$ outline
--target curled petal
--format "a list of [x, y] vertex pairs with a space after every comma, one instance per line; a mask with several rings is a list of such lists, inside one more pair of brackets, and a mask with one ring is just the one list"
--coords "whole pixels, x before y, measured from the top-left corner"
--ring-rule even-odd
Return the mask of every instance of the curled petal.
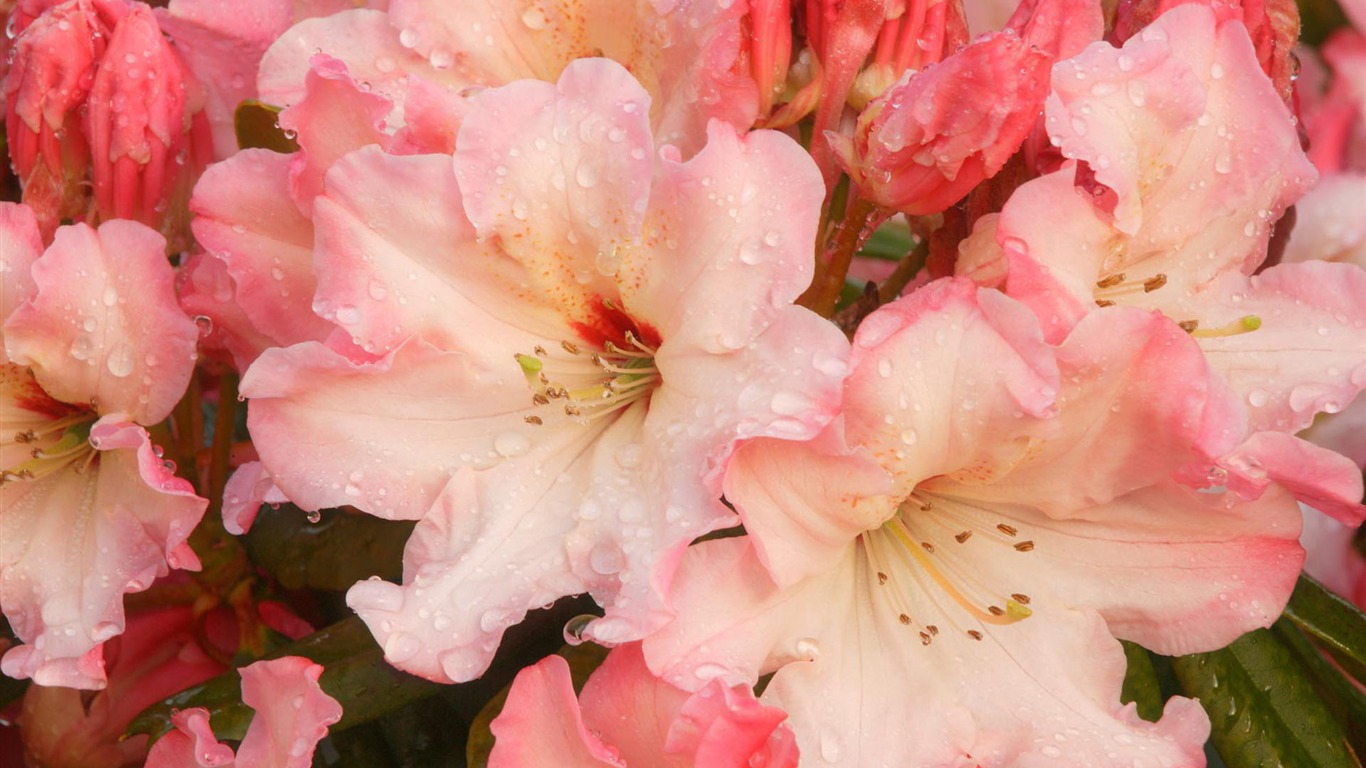
[[288, 656], [267, 661], [261, 661], [242, 668], [242, 701], [257, 711], [238, 750], [237, 759], [244, 766], [278, 766], [282, 768], [309, 768], [317, 744], [327, 733], [328, 727], [341, 719], [342, 709], [339, 703], [323, 691], [318, 682], [324, 667], [304, 657]]
[[99, 413], [126, 413], [137, 423], [150, 424], [165, 418], [183, 393], [194, 366], [198, 329], [179, 307], [174, 292], [174, 274], [164, 255], [165, 240], [149, 228], [133, 222], [117, 220], [103, 223], [97, 231], [81, 224], [62, 228], [48, 251], [34, 265], [32, 274], [38, 290], [32, 300], [11, 315], [5, 326], [5, 342], [12, 361], [32, 367], [39, 382], [50, 395], [70, 403], [95, 403]]

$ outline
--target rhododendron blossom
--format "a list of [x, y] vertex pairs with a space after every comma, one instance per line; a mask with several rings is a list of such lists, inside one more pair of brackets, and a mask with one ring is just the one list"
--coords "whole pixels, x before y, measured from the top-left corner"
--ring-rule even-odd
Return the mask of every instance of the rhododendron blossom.
[[558, 85], [525, 80], [471, 97], [454, 157], [394, 157], [370, 148], [334, 163], [314, 207], [319, 285], [314, 307], [351, 337], [265, 352], [248, 372], [241, 389], [251, 400], [250, 424], [263, 465], [285, 496], [308, 509], [347, 504], [384, 517], [421, 519], [405, 556], [405, 586], [363, 581], [348, 596], [398, 667], [435, 679], [463, 681], [482, 672], [504, 628], [559, 596], [590, 590], [609, 611], [587, 634], [615, 642], [638, 637], [667, 618], [663, 597], [673, 563], [692, 538], [734, 520], [718, 500], [721, 478], [736, 440], [766, 435], [800, 439], [812, 436], [832, 415], [848, 345], [833, 326], [790, 302], [810, 279], [809, 245], [822, 190], [808, 157], [785, 137], [764, 131], [742, 137], [714, 122], [707, 146], [685, 163], [669, 146], [655, 151], [649, 127], [649, 97], [621, 67], [603, 59], [571, 63]]
[[1172, 698], [1161, 721], [1147, 724], [1118, 700], [1125, 659], [1115, 635], [1173, 655], [1220, 647], [1251, 628], [1271, 624], [1290, 593], [1302, 559], [1296, 537], [1300, 512], [1290, 495], [1274, 489], [1252, 502], [1186, 488], [1171, 479], [1190, 457], [1224, 450], [1226, 437], [1208, 425], [1228, 412], [1199, 349], [1176, 324], [1155, 314], [1118, 308], [1092, 313], [1056, 349], [1045, 344], [1038, 324], [1024, 306], [962, 280], [932, 283], [866, 318], [856, 335], [841, 419], [813, 443], [756, 440], [737, 451], [724, 491], [744, 519], [750, 537], [703, 543], [688, 551], [674, 584], [678, 619], [645, 641], [646, 659], [672, 683], [694, 689], [716, 676], [737, 683], [776, 670], [763, 699], [789, 712], [804, 755], [815, 765], [1010, 765], [1066, 755], [1076, 763], [1201, 766], [1208, 721], [1193, 700]]
[[162, 237], [142, 225], [125, 221], [108, 221], [96, 231], [82, 224], [59, 229], [52, 245], [41, 254], [36, 219], [26, 208], [0, 203], [0, 256], [6, 276], [4, 342], [7, 361], [0, 368], [0, 393], [4, 404], [0, 436], [0, 497], [4, 536], [0, 538], [0, 602], [13, 630], [26, 644], [9, 650], [0, 663], [6, 675], [32, 678], [40, 684], [99, 689], [106, 681], [100, 644], [123, 631], [123, 594], [141, 591], [171, 568], [197, 569], [198, 559], [185, 542], [207, 504], [161, 460], [142, 426], [164, 419], [184, 390], [193, 366], [197, 327], [176, 305]]
[[692, 695], [652, 676], [637, 643], [616, 648], [589, 678], [576, 702], [567, 663], [556, 655], [518, 673], [501, 713], [490, 726], [497, 741], [489, 758], [489, 768], [636, 768], [709, 768], [721, 766], [764, 766], [768, 768], [797, 768], [798, 751], [790, 729], [781, 723], [786, 718], [782, 710], [760, 704], [746, 686], [729, 687], [716, 679]]

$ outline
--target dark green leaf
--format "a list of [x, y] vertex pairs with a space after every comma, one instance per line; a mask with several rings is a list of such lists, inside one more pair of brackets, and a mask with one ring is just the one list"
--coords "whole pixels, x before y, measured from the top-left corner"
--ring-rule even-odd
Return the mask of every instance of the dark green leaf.
[[885, 260], [897, 261], [906, 256], [914, 247], [915, 241], [909, 229], [904, 223], [892, 222], [879, 227], [869, 238], [860, 251], [861, 256]]
[[1212, 721], [1212, 742], [1229, 768], [1361, 768], [1348, 748], [1345, 735], [1288, 648], [1269, 630], [1258, 630], [1244, 636], [1223, 650], [1174, 658], [1171, 662], [1185, 694], [1199, 698]]
[[[485, 768], [495, 740], [489, 726], [500, 713], [505, 704], [510, 688], [510, 683], [488, 702], [472, 723], [466, 748], [466, 761], [469, 768]], [[556, 652], [568, 662], [575, 692], [580, 691], [590, 675], [604, 660], [608, 650], [589, 642], [578, 646], [565, 646]]]
[[298, 151], [299, 147], [296, 141], [279, 127], [277, 120], [281, 109], [255, 100], [246, 100], [239, 105], [234, 113], [234, 127], [239, 148], [262, 148], [282, 153], [290, 153]]
[[[344, 712], [341, 721], [331, 728], [334, 732], [371, 720], [441, 690], [442, 686], [398, 671], [383, 661], [382, 652], [361, 620], [353, 617], [270, 653], [265, 657], [303, 656], [324, 665], [325, 670], [319, 682], [324, 692], [341, 702]], [[173, 710], [201, 706], [209, 710], [213, 728], [219, 739], [241, 739], [253, 715], [252, 710], [240, 701], [240, 673], [232, 670], [197, 686], [182, 691], [143, 711], [130, 725], [129, 733], [148, 733], [155, 739], [171, 729], [170, 715]]]
[[1360, 681], [1366, 682], [1366, 616], [1355, 605], [1331, 592], [1309, 576], [1302, 573], [1285, 611], [1285, 617], [1328, 649], [1348, 673]]
[[1303, 632], [1286, 619], [1282, 618], [1274, 625], [1274, 630], [1308, 672], [1311, 682], [1329, 710], [1342, 726], [1354, 753], [1359, 756], [1366, 754], [1366, 695], [1344, 675], [1341, 669], [1330, 662], [1319, 648], [1313, 644]]
[[402, 551], [415, 524], [411, 521], [390, 521], [364, 514], [338, 510], [324, 511], [316, 523], [310, 522], [305, 513], [293, 505], [285, 504], [278, 507], [263, 506], [246, 538], [247, 549], [253, 561], [269, 572], [287, 589], [346, 590], [356, 582], [374, 575], [393, 581], [400, 581]]
[[1321, 45], [1331, 33], [1349, 25], [1344, 14], [1336, 0], [1297, 0], [1301, 16], [1301, 41], [1309, 45], [1314, 46]]
[[1136, 702], [1139, 717], [1150, 722], [1159, 721], [1163, 711], [1164, 701], [1159, 680], [1152, 659], [1147, 651], [1139, 645], [1128, 642], [1122, 642], [1127, 660], [1127, 668], [1120, 699], [1125, 703]]

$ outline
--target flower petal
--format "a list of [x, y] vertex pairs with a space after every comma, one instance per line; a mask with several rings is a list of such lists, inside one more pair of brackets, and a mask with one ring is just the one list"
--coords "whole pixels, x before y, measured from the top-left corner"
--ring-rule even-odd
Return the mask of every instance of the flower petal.
[[260, 462], [247, 462], [237, 469], [226, 483], [222, 511], [225, 530], [234, 535], [243, 535], [249, 530], [257, 515], [260, 505], [264, 503], [279, 504], [289, 501], [276, 486]]
[[[31, 275], [32, 264], [42, 255], [43, 247], [35, 215], [29, 207], [11, 202], [0, 202], [0, 273], [5, 277], [0, 286], [0, 323], [24, 302], [30, 299], [38, 289]], [[2, 344], [0, 344], [0, 365], [9, 361]]]
[[626, 764], [607, 746], [584, 725], [571, 680], [568, 666], [562, 657], [553, 655], [521, 671], [513, 681], [501, 713], [489, 725], [496, 740], [488, 760], [489, 768], [600, 768], [625, 768]]
[[164, 254], [165, 240], [151, 229], [130, 221], [110, 220], [95, 230], [81, 224], [59, 228], [52, 246], [33, 266], [32, 275], [38, 290], [32, 300], [15, 311], [5, 324], [5, 341], [11, 360], [32, 367], [40, 384], [50, 395], [70, 403], [96, 403], [100, 413], [126, 413], [136, 422], [150, 424], [165, 418], [184, 392], [194, 365], [198, 329], [180, 308], [174, 294], [174, 274]]
[[198, 569], [198, 560], [185, 542], [208, 504], [156, 456], [143, 428], [106, 416], [91, 429], [90, 440], [98, 454], [94, 464], [80, 474], [71, 467], [39, 478], [6, 483], [3, 490], [5, 535], [0, 538], [0, 596], [12, 627], [25, 645], [10, 650], [1, 662], [5, 675], [32, 678], [40, 684], [99, 689], [105, 683], [100, 644], [124, 630], [123, 594], [142, 591], [171, 568]]
[[326, 734], [329, 726], [342, 718], [342, 706], [323, 691], [317, 682], [324, 667], [304, 657], [287, 656], [266, 661], [259, 661], [241, 669], [242, 683], [242, 702], [257, 711], [238, 749], [237, 759], [243, 766], [277, 766], [281, 768], [307, 768], [311, 765], [315, 746]]
[[217, 741], [209, 722], [209, 713], [207, 709], [196, 707], [178, 711], [172, 715], [173, 730], [166, 734], [154, 744], [148, 754], [145, 768], [230, 768], [234, 765], [235, 757], [230, 747]]

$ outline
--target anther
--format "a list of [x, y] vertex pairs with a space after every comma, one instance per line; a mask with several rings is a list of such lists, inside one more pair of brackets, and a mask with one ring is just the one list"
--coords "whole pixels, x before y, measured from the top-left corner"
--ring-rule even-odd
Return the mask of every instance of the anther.
[[965, 530], [955, 535], [954, 539], [961, 544], [966, 542], [972, 535], [972, 530]]
[[911, 621], [910, 617], [905, 613], [901, 613], [898, 618], [901, 624], [906, 625], [910, 625]]
[[1178, 324], [1180, 328], [1188, 334], [1193, 333], [1199, 328], [1199, 321], [1193, 319], [1179, 322]]
[[926, 646], [930, 645], [933, 639], [931, 635], [923, 631], [919, 633], [922, 641], [922, 645]]
[[1166, 285], [1167, 281], [1167, 276], [1163, 273], [1160, 273], [1144, 281], [1143, 288], [1146, 294], [1159, 289]]
[[887, 583], [888, 578], [887, 574], [883, 572], [878, 572], [877, 575], [878, 581], [880, 585]]
[[921, 542], [921, 547], [927, 552], [931, 554], [935, 552], [935, 548], [931, 543], [927, 542]]
[[544, 347], [540, 345], [536, 345], [533, 349], [535, 355], [542, 358], [546, 357], [548, 353]]
[[14, 438], [16, 442], [23, 443], [31, 442], [37, 439], [37, 434], [32, 430], [25, 431], [16, 433], [15, 438]]
[[546, 395], [539, 393], [535, 393], [532, 397], [533, 403], [537, 405], [545, 405], [549, 403], [549, 399]]
[[580, 354], [580, 348], [576, 345], [569, 341], [561, 341], [561, 347], [567, 352], [572, 355], [576, 355]]
[[1014, 527], [1004, 523], [1001, 523], [996, 526], [999, 531], [1009, 536], [1015, 536], [1018, 534], [1018, 530]]
[[1110, 300], [1100, 299], [1095, 301], [1095, 303], [1098, 307], [1103, 308], [1114, 306], [1115, 302]]
[[582, 412], [578, 407], [572, 404], [565, 404], [564, 409], [565, 414], [572, 417], [580, 416]]
[[993, 605], [988, 607], [988, 611], [995, 616], [1000, 616], [1004, 615], [1005, 611], [1001, 608], [997, 606]]
[[1017, 551], [1024, 552], [1033, 551], [1035, 547], [1034, 543], [1031, 539], [1026, 541], [1020, 542], [1014, 545], [1014, 547]]
[[968, 630], [967, 633], [968, 636], [977, 641], [981, 641], [983, 639], [983, 635], [980, 631], [974, 630]]
[[524, 421], [529, 424], [536, 425], [542, 425], [543, 421], [540, 417], [533, 415], [529, 415], [524, 417]]
[[926, 629], [930, 632], [931, 635], [938, 635], [939, 631], [936, 625], [927, 625]]
[[1031, 601], [1027, 595], [1019, 593], [1013, 593], [1010, 597], [1017, 602], [1023, 605], [1028, 605]]
[[1126, 276], [1122, 273], [1116, 273], [1101, 279], [1096, 282], [1096, 287], [1102, 289], [1112, 287], [1121, 283], [1125, 280]]

